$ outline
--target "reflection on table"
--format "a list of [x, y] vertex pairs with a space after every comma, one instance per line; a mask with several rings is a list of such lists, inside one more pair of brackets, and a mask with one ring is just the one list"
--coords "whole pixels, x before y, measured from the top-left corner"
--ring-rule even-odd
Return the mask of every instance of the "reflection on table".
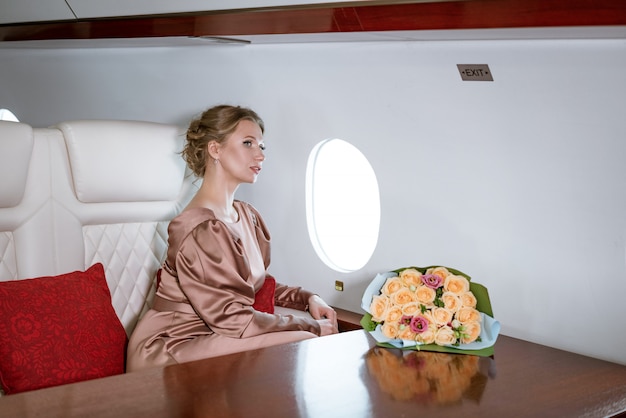
[[471, 355], [453, 354], [419, 351], [407, 351], [378, 347], [372, 347], [365, 356], [368, 373], [378, 384], [379, 388], [393, 399], [400, 401], [412, 401], [419, 404], [436, 404], [440, 405], [461, 403], [465, 400], [479, 404], [489, 376], [494, 377], [495, 371], [495, 364], [493, 359]]

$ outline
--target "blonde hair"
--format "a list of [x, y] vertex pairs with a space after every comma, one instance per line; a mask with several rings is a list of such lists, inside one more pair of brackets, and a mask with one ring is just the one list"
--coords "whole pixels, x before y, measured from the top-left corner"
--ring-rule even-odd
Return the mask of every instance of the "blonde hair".
[[264, 123], [257, 113], [250, 109], [238, 106], [224, 105], [218, 105], [205, 111], [196, 119], [192, 120], [186, 134], [186, 143], [182, 151], [182, 155], [188, 166], [196, 176], [203, 177], [206, 169], [208, 156], [208, 145], [211, 141], [215, 141], [221, 144], [235, 131], [239, 123], [243, 120], [248, 120], [257, 124], [264, 134]]

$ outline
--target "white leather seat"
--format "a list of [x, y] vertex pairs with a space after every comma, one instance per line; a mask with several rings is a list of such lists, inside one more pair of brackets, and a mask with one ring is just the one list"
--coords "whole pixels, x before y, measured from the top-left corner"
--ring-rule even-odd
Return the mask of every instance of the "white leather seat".
[[[0, 280], [11, 280], [48, 274], [54, 274], [56, 270], [56, 261], [53, 250], [49, 248], [53, 239], [53, 229], [50, 178], [50, 151], [46, 141], [49, 131], [42, 132], [44, 139], [35, 140], [35, 131], [28, 124], [0, 121]], [[59, 138], [61, 132], [56, 131]]]
[[153, 295], [156, 272], [164, 259], [167, 246], [167, 226], [170, 220], [181, 211], [193, 192], [190, 177], [185, 184], [185, 164], [180, 155], [184, 140], [183, 132], [176, 126], [145, 122], [125, 121], [75, 121], [56, 125], [63, 135], [68, 163], [53, 168], [58, 170], [56, 176], [66, 176], [70, 181], [55, 183], [54, 195], [64, 202], [66, 211], [61, 220], [63, 229], [72, 231], [72, 248], [65, 248], [67, 258], [81, 253], [81, 269], [98, 262], [103, 263], [112, 297], [112, 304], [129, 335]]
[[186, 175], [184, 162], [179, 154], [184, 141], [184, 134], [178, 126], [146, 122], [93, 120], [65, 122], [48, 129], [33, 129], [24, 123], [0, 122], [0, 177], [2, 181], [0, 192], [0, 280], [7, 280], [56, 275], [87, 268], [97, 262], [103, 262], [115, 310], [129, 335], [153, 294], [155, 274], [164, 258], [167, 242], [167, 224], [184, 206], [195, 191], [194, 177]]

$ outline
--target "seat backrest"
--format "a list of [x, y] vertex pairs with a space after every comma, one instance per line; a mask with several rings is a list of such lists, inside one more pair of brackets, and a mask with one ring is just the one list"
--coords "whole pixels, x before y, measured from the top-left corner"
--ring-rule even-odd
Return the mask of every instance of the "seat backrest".
[[[35, 133], [31, 126], [21, 123], [0, 121], [0, 281], [43, 275], [56, 271], [57, 262], [52, 251], [44, 245], [38, 245], [39, 242], [51, 242], [53, 234], [50, 175], [50, 150], [46, 140], [35, 140]], [[47, 129], [43, 135], [46, 139], [49, 133]], [[56, 130], [57, 140], [62, 135]]]
[[184, 162], [179, 154], [184, 142], [183, 132], [177, 126], [134, 121], [85, 120], [64, 122], [48, 129], [33, 129], [21, 123], [11, 126], [0, 125], [0, 158], [11, 162], [12, 166], [1, 171], [2, 178], [9, 175], [11, 185], [0, 193], [0, 249], [5, 248], [0, 270], [0, 281], [54, 275], [85, 269], [98, 262], [103, 264], [111, 293], [113, 307], [129, 335], [141, 315], [145, 311], [153, 296], [156, 272], [164, 259], [167, 243], [167, 226], [170, 220], [180, 212], [196, 190], [194, 177], [187, 175]]
[[[167, 224], [181, 210], [193, 193], [192, 179], [185, 175], [185, 164], [180, 154], [185, 137], [178, 126], [132, 121], [76, 121], [60, 123], [57, 127], [63, 134], [67, 163], [53, 168], [58, 176], [69, 180], [56, 182], [53, 192], [64, 204], [61, 229], [72, 231], [71, 247], [63, 248], [65, 258], [77, 262], [76, 267], [86, 268], [97, 262], [104, 264], [114, 308], [129, 335], [142, 312], [146, 310], [154, 292], [156, 273], [164, 259], [167, 245]], [[76, 259], [76, 254], [82, 254], [81, 260]]]

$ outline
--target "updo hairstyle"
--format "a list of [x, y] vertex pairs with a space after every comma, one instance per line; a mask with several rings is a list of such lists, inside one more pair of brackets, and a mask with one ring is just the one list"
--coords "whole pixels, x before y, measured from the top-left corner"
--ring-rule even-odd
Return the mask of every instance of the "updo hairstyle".
[[186, 134], [186, 143], [182, 151], [182, 155], [188, 166], [196, 176], [203, 177], [206, 169], [208, 157], [208, 145], [211, 141], [215, 141], [220, 144], [224, 142], [230, 134], [235, 131], [239, 123], [243, 120], [248, 120], [257, 124], [260, 128], [262, 133], [264, 133], [264, 124], [262, 119], [253, 110], [239, 106], [223, 105], [218, 105], [205, 111], [196, 119], [192, 120]]

